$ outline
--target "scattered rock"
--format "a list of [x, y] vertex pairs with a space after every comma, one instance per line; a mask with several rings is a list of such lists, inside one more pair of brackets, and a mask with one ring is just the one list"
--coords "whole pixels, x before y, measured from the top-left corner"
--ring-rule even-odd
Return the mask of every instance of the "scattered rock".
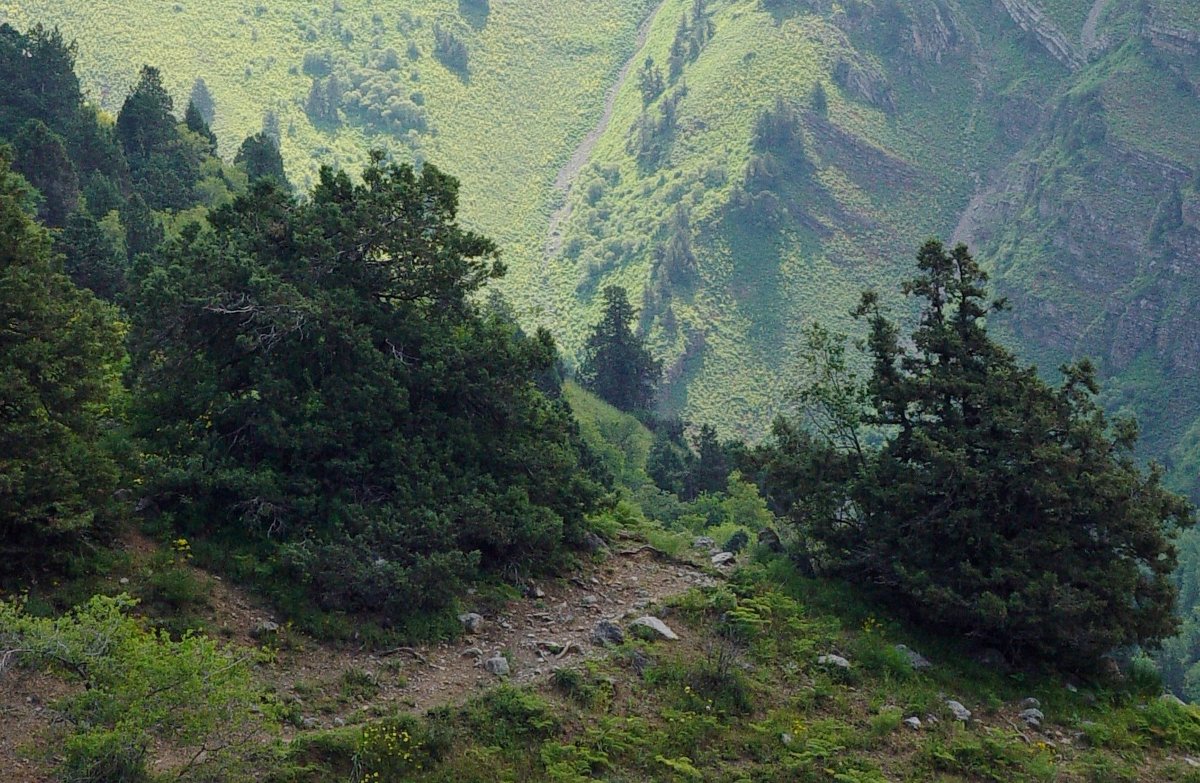
[[787, 745], [791, 745], [794, 741], [794, 737], [791, 733], [787, 732], [780, 733], [780, 740], [782, 744]]
[[314, 717], [310, 717], [306, 716], [301, 719], [301, 728], [308, 730], [319, 728], [319, 721]]
[[1160, 700], [1177, 706], [1186, 706], [1185, 702], [1175, 695], [1171, 693], [1164, 693], [1160, 698]]
[[131, 582], [130, 581], [128, 577], [122, 577], [118, 580], [120, 585], [127, 585]]
[[933, 664], [917, 651], [913, 650], [902, 644], [896, 644], [895, 649], [905, 655], [913, 669], [917, 671], [927, 670], [932, 668]]
[[607, 543], [598, 535], [593, 532], [589, 532], [585, 534], [583, 543], [586, 550], [592, 553], [607, 553], [609, 550]]
[[778, 533], [773, 528], [764, 528], [758, 532], [757, 537], [758, 543], [763, 546], [769, 551], [775, 553], [779, 553], [784, 551], [781, 539]]
[[639, 677], [643, 677], [648, 669], [654, 665], [654, 660], [639, 650], [635, 650], [630, 657], [630, 663], [634, 671]]
[[1107, 677], [1115, 681], [1120, 681], [1125, 679], [1117, 660], [1111, 656], [1103, 656], [1100, 661], [1102, 674]]
[[580, 601], [580, 606], [585, 607], [595, 607], [599, 602], [599, 598], [594, 595], [590, 594], [584, 596]]
[[711, 560], [712, 564], [718, 566], [723, 565], [732, 561], [735, 559], [735, 555], [730, 552], [721, 552], [712, 556]]
[[1032, 697], [1026, 697], [1020, 702], [1019, 706], [1021, 710], [1032, 709], [1040, 709], [1041, 705], [1040, 701], [1036, 698]]
[[471, 634], [476, 634], [482, 627], [484, 619], [480, 614], [472, 612], [459, 615], [459, 619], [466, 633]]
[[1034, 728], [1039, 728], [1046, 717], [1039, 708], [1030, 707], [1023, 710], [1019, 713], [1019, 717], [1025, 724]]
[[533, 599], [540, 599], [545, 597], [545, 593], [540, 587], [533, 583], [529, 583], [523, 588], [523, 593], [526, 598]]
[[922, 725], [921, 719], [915, 716], [911, 716], [904, 719], [903, 724], [914, 730], [918, 730], [921, 729]]
[[674, 640], [678, 640], [679, 636], [660, 619], [652, 616], [643, 616], [634, 620], [630, 625], [631, 632], [644, 638]]
[[346, 720], [340, 717], [335, 717], [333, 720], [334, 725], [338, 727], [344, 727], [346, 724]]
[[255, 639], [260, 639], [273, 636], [279, 632], [279, 625], [273, 621], [267, 620], [262, 620], [251, 631], [251, 637]]
[[625, 635], [621, 628], [614, 623], [608, 620], [601, 620], [594, 628], [592, 632], [592, 640], [594, 644], [605, 647], [609, 646], [622, 644], [625, 640]]
[[699, 549], [711, 549], [715, 547], [715, 541], [713, 538], [706, 536], [697, 536], [693, 542], [693, 547]]
[[952, 699], [946, 699], [945, 704], [957, 720], [961, 722], [969, 722], [972, 717], [972, 713], [964, 705], [957, 701]]
[[848, 670], [850, 667], [850, 663], [846, 658], [834, 654], [820, 655], [817, 660], [817, 665], [830, 666], [835, 666], [842, 669]]
[[499, 677], [504, 677], [510, 675], [510, 665], [507, 659], [502, 656], [497, 654], [491, 658], [484, 660], [482, 664], [483, 668], [490, 673]]
[[483, 651], [477, 647], [471, 647], [466, 649], [461, 653], [461, 657], [471, 657], [477, 660], [483, 657]]

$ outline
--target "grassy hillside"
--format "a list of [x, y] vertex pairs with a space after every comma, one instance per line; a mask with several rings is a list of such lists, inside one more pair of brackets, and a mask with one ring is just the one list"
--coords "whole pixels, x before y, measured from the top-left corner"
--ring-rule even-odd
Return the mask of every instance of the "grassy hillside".
[[[598, 119], [605, 91], [628, 56], [650, 0], [492, 3], [489, 14], [472, 13], [473, 4], [439, 0], [383, 4], [368, 0], [244, 2], [228, 0], [210, 3], [110, 2], [76, 4], [19, 0], [0, 4], [0, 19], [22, 29], [36, 22], [59, 26], [79, 43], [79, 65], [87, 89], [108, 111], [117, 111], [142, 62], [160, 66], [181, 113], [194, 80], [203, 77], [216, 101], [216, 132], [228, 157], [244, 137], [262, 128], [264, 112], [273, 111], [279, 120], [282, 150], [292, 182], [303, 188], [321, 163], [353, 168], [364, 162], [368, 148], [380, 146], [433, 162], [462, 179], [464, 219], [500, 243], [512, 271], [506, 284], [511, 299], [526, 314], [537, 303], [534, 278], [549, 216], [553, 180], [577, 142]], [[303, 107], [313, 79], [303, 71], [305, 54], [328, 52], [334, 60], [358, 65], [372, 53], [396, 52], [398, 93], [421, 95], [428, 118], [427, 132], [398, 134], [377, 131], [346, 119], [336, 127], [312, 121]], [[466, 73], [451, 70], [434, 56], [434, 23], [452, 31], [469, 49]]]

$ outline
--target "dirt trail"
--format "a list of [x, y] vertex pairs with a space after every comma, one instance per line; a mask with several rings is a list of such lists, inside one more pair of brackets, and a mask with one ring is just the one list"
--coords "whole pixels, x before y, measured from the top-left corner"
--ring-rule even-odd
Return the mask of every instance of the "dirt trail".
[[551, 216], [543, 256], [543, 277], [549, 260], [559, 253], [562, 243], [562, 228], [572, 211], [568, 198], [572, 186], [589, 159], [596, 145], [609, 126], [614, 112], [617, 96], [637, 64], [641, 52], [647, 40], [651, 24], [667, 1], [661, 0], [643, 21], [637, 33], [633, 50], [606, 94], [603, 111], [596, 125], [584, 138], [566, 163], [559, 171], [555, 183], [555, 191], [562, 203]]
[[[602, 650], [591, 641], [591, 631], [600, 620], [607, 619], [623, 625], [647, 612], [647, 608], [697, 586], [712, 584], [715, 578], [683, 562], [664, 562], [648, 550], [634, 555], [617, 554], [571, 579], [538, 584], [543, 595], [510, 602], [499, 612], [487, 613], [478, 632], [449, 643], [426, 645], [382, 655], [304, 643], [302, 649], [281, 652], [277, 667], [269, 674], [281, 693], [298, 704], [302, 724], [311, 728], [339, 725], [365, 706], [422, 711], [439, 705], [463, 703], [473, 695], [502, 681], [484, 669], [482, 661], [500, 654], [506, 657], [512, 666], [508, 681], [522, 685], [547, 678], [557, 669], [574, 665]], [[347, 672], [370, 677], [376, 692], [364, 699], [329, 699], [345, 680]], [[247, 633], [261, 619], [242, 614], [239, 636]], [[674, 628], [683, 637], [686, 630]]]

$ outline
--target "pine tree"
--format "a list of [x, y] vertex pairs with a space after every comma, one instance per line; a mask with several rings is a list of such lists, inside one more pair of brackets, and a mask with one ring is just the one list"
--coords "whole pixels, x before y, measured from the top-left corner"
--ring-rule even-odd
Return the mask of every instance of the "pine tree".
[[13, 168], [35, 187], [43, 198], [37, 217], [49, 227], [63, 227], [68, 217], [77, 207], [80, 196], [79, 177], [67, 151], [64, 140], [39, 120], [30, 120], [21, 129], [13, 141], [15, 157]]
[[10, 171], [11, 153], [0, 147], [0, 496], [0, 579], [27, 569], [61, 566], [86, 543], [103, 537], [117, 473], [114, 461], [102, 445], [105, 422], [119, 386], [118, 366], [124, 351], [114, 312], [58, 272], [49, 235], [24, 210], [30, 195], [22, 179]]
[[272, 179], [281, 184], [287, 186], [287, 180], [281, 155], [278, 147], [273, 139], [265, 133], [258, 133], [244, 140], [234, 160], [235, 164], [243, 168], [251, 182], [266, 178]]
[[193, 84], [189, 97], [189, 104], [195, 106], [206, 126], [211, 126], [215, 120], [215, 103], [210, 91], [203, 78], [197, 78]]
[[[820, 488], [826, 503], [810, 504], [804, 530], [822, 544], [821, 558], [833, 569], [886, 589], [887, 596], [933, 626], [971, 636], [981, 643], [1067, 665], [1089, 665], [1105, 652], [1127, 645], [1152, 645], [1174, 632], [1174, 532], [1192, 523], [1191, 505], [1163, 488], [1160, 468], [1141, 471], [1132, 456], [1137, 427], [1128, 419], [1110, 423], [1096, 403], [1095, 371], [1087, 361], [1062, 368], [1063, 384], [1053, 389], [987, 334], [986, 318], [1005, 304], [987, 301], [986, 276], [962, 244], [949, 252], [932, 239], [918, 252], [918, 276], [902, 287], [920, 303], [920, 319], [908, 346], [874, 294], [866, 294], [855, 314], [868, 322], [867, 352], [873, 369], [863, 397], [842, 387], [853, 377], [840, 371], [822, 375], [811, 389], [839, 425], [824, 429], [838, 434], [821, 444], [776, 427], [792, 450], [773, 460], [778, 498], [789, 494], [777, 478], [791, 476]], [[846, 438], [846, 428], [870, 424], [890, 434], [882, 449], [862, 456], [860, 438]], [[835, 464], [845, 480], [839, 489], [813, 480], [817, 463]]]
[[210, 127], [208, 121], [204, 119], [203, 113], [193, 101], [189, 101], [185, 116], [185, 125], [189, 131], [198, 135], [207, 141], [210, 154], [217, 155], [218, 141]]
[[583, 385], [617, 408], [630, 412], [647, 411], [652, 407], [662, 368], [661, 362], [653, 358], [645, 346], [643, 339], [635, 335], [632, 329], [637, 314], [629, 303], [625, 288], [610, 286], [603, 290], [604, 312], [587, 341], [579, 373]]

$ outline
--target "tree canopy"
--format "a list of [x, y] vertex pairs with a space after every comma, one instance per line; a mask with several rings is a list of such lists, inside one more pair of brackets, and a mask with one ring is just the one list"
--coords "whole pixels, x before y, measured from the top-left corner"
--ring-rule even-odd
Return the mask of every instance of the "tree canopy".
[[[812, 348], [823, 355], [820, 372], [809, 375], [800, 399], [813, 413], [808, 424], [780, 422], [767, 464], [767, 484], [816, 544], [807, 553], [829, 569], [878, 586], [925, 621], [1006, 650], [1027, 652], [1062, 663], [1088, 664], [1112, 649], [1129, 644], [1151, 645], [1174, 632], [1172, 571], [1175, 565], [1174, 532], [1192, 522], [1191, 505], [1162, 487], [1159, 467], [1143, 472], [1132, 458], [1136, 426], [1124, 418], [1110, 423], [1096, 401], [1095, 369], [1086, 361], [1062, 368], [1063, 382], [1053, 388], [987, 334], [986, 317], [1005, 305], [987, 300], [987, 277], [963, 245], [948, 251], [932, 240], [917, 254], [918, 275], [902, 288], [920, 304], [919, 323], [906, 341], [874, 293], [866, 293], [855, 315], [867, 322], [866, 354], [872, 372], [861, 390], [835, 339], [818, 332]], [[864, 427], [886, 435], [879, 449], [864, 448]]]
[[297, 202], [270, 179], [210, 217], [211, 231], [193, 227], [139, 267], [133, 340], [139, 429], [151, 455], [152, 498], [185, 531], [222, 537], [236, 547], [259, 542], [273, 552], [274, 576], [303, 588], [323, 608], [379, 613], [386, 622], [444, 606], [477, 568], [527, 568], [552, 563], [565, 544], [581, 539], [585, 514], [595, 505], [600, 487], [581, 466], [582, 447], [567, 405], [547, 398], [535, 384], [557, 360], [548, 332], [523, 338], [507, 320], [482, 315], [473, 294], [504, 270], [490, 241], [458, 227], [456, 181], [434, 168], [387, 164], [377, 155], [356, 185], [346, 174], [325, 169], [307, 201]]
[[578, 374], [583, 386], [616, 407], [627, 412], [647, 411], [652, 407], [662, 369], [661, 361], [654, 359], [645, 346], [644, 339], [636, 335], [633, 329], [637, 314], [629, 303], [625, 288], [610, 286], [603, 290], [604, 310], [601, 320], [595, 325], [587, 341]]
[[119, 398], [119, 366], [124, 354], [121, 333], [112, 310], [75, 285], [59, 270], [59, 259], [52, 254], [50, 236], [27, 212], [32, 195], [22, 179], [11, 171], [11, 151], [0, 146], [0, 578], [33, 568], [61, 564], [88, 542], [105, 536], [105, 517], [117, 479], [116, 463], [104, 447], [104, 433]]

